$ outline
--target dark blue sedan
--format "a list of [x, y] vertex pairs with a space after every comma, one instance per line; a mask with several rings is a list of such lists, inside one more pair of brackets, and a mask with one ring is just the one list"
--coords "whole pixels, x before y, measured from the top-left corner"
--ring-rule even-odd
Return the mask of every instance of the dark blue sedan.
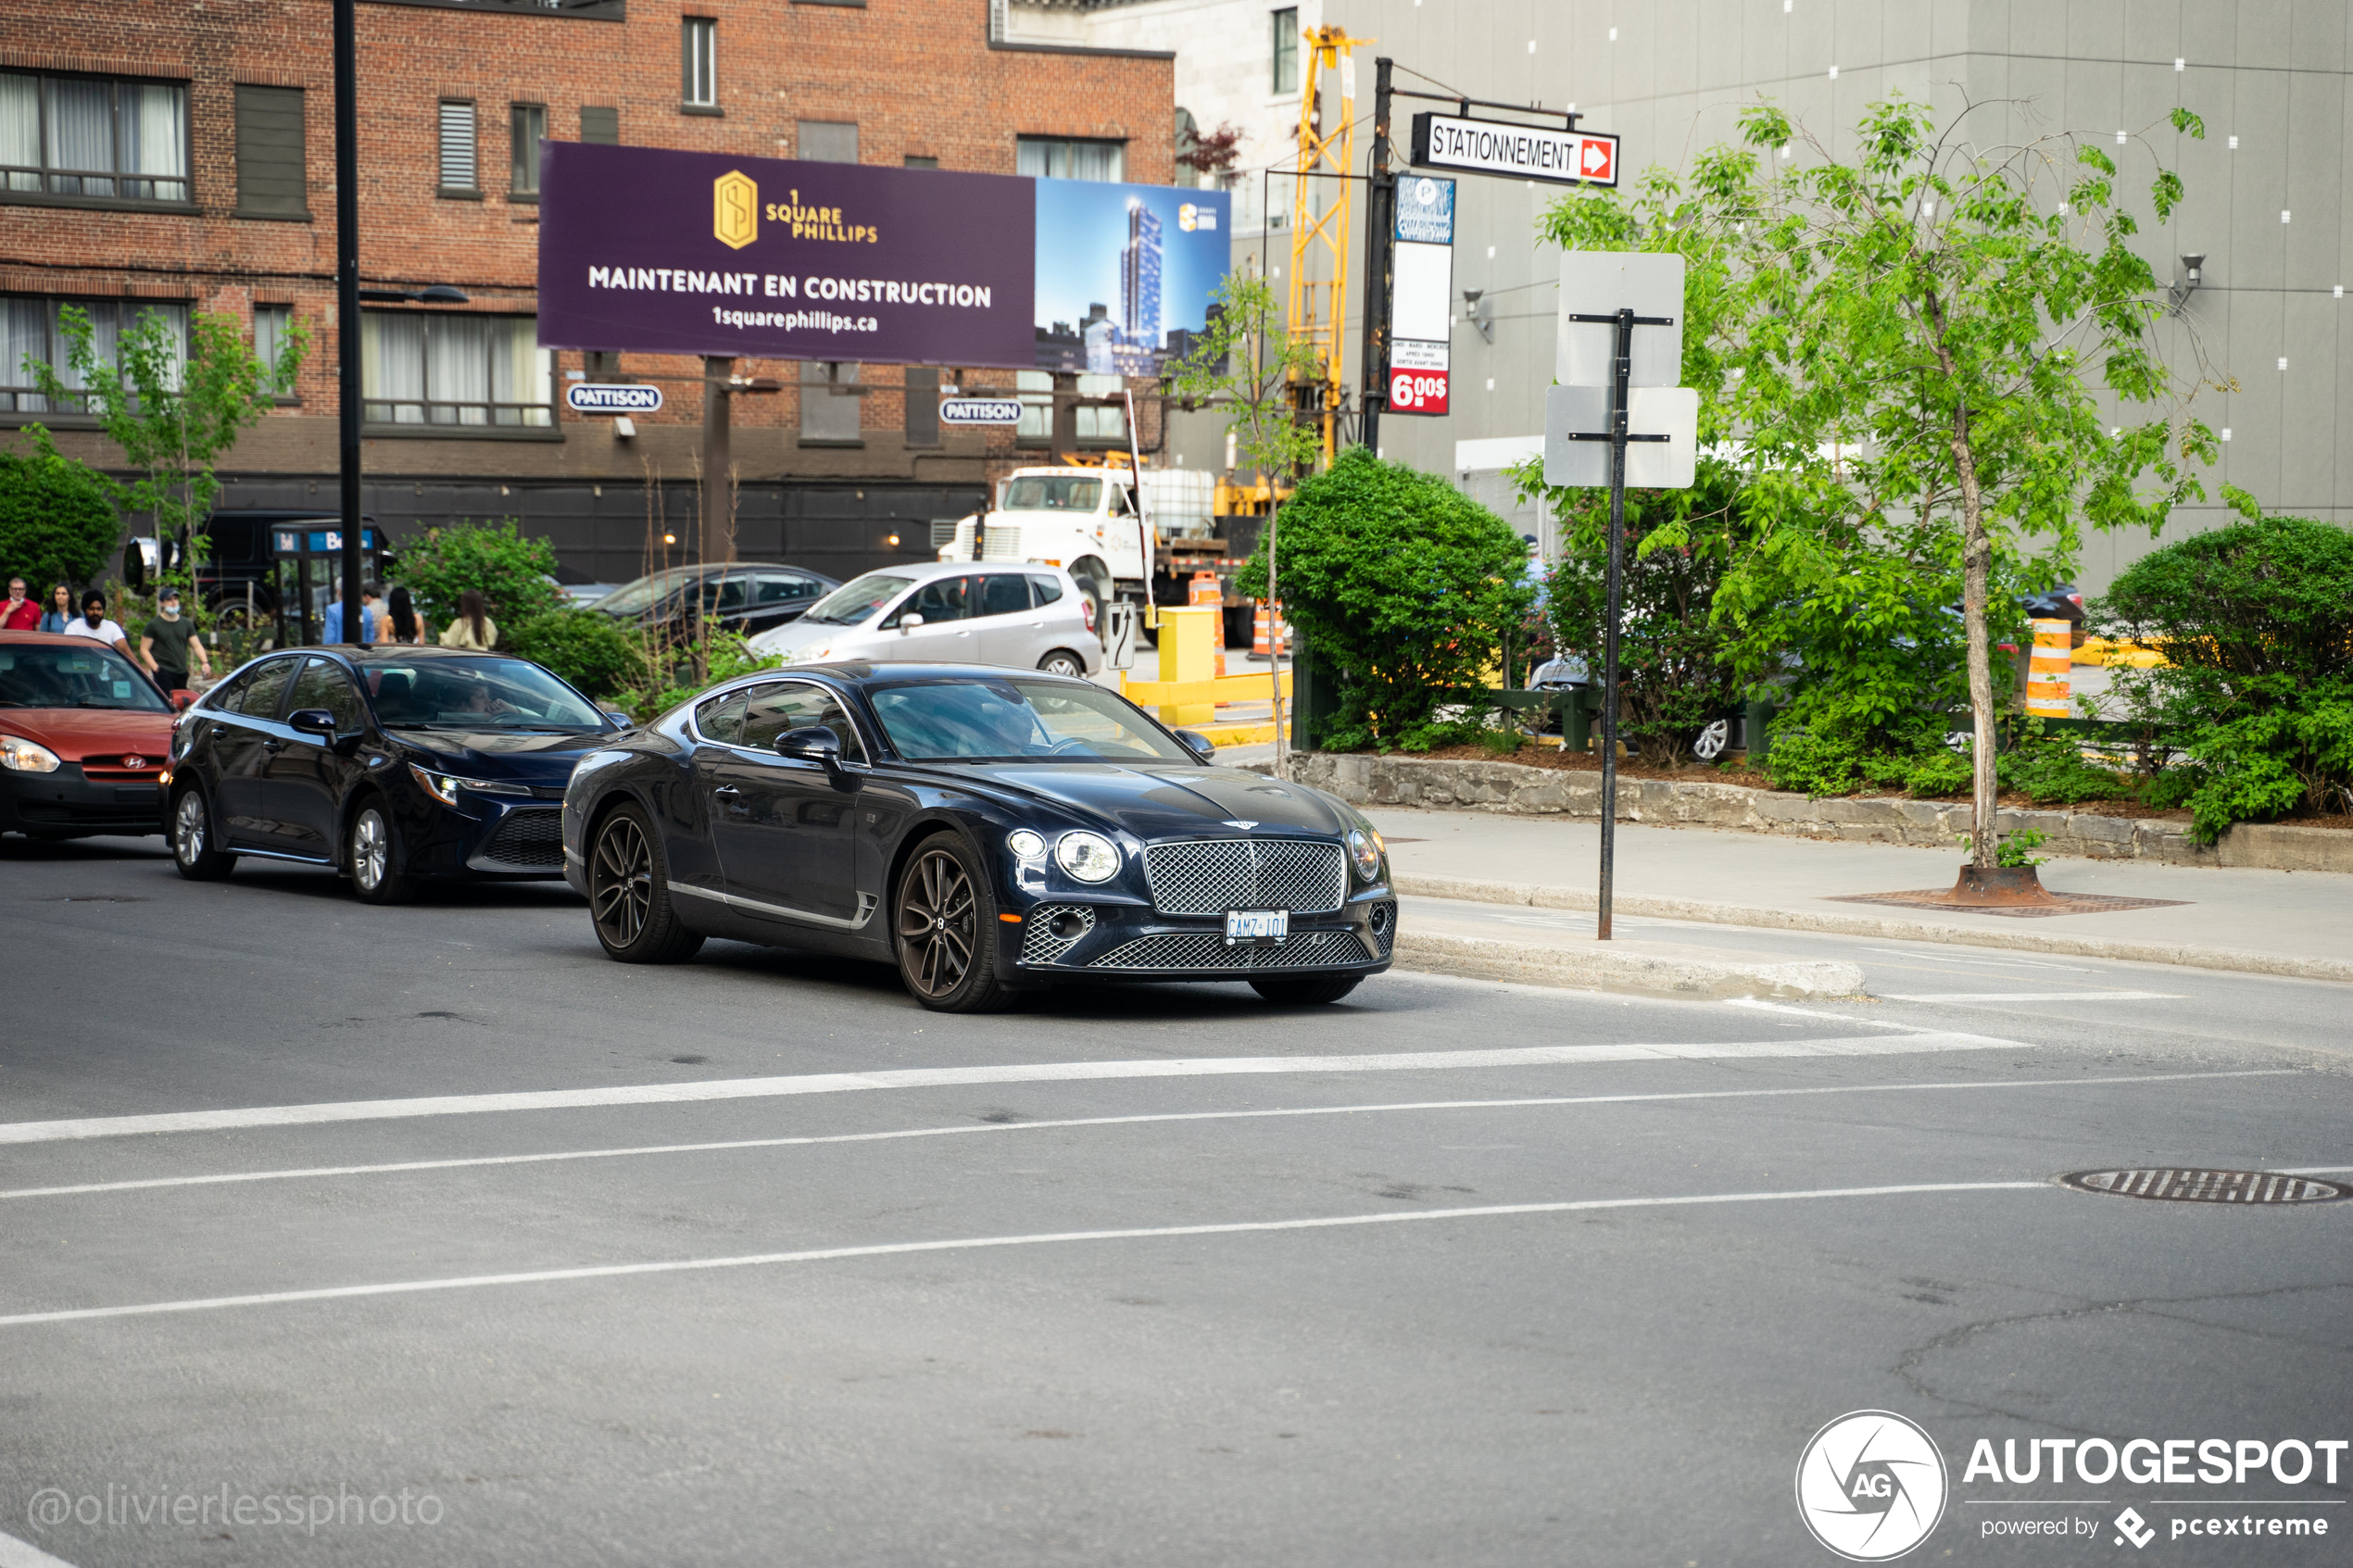
[[589, 899], [597, 935], [611, 958], [629, 962], [679, 961], [712, 935], [895, 963], [914, 998], [937, 1011], [984, 1011], [1009, 1005], [1024, 990], [1104, 981], [1244, 981], [1279, 1003], [1333, 1002], [1390, 965], [1397, 910], [1379, 834], [1348, 805], [1313, 789], [1217, 765], [1202, 737], [1164, 728], [1121, 696], [1078, 679], [970, 666], [838, 663], [761, 673], [723, 685], [581, 759], [564, 803], [565, 875]]
[[183, 712], [174, 729], [164, 814], [177, 867], [184, 877], [205, 881], [227, 875], [240, 855], [317, 865], [345, 872], [361, 899], [384, 904], [407, 898], [423, 878], [552, 879], [563, 874], [560, 804], [575, 762], [627, 728], [538, 664], [495, 654], [422, 647], [347, 648], [335, 646], [265, 656], [241, 668]]

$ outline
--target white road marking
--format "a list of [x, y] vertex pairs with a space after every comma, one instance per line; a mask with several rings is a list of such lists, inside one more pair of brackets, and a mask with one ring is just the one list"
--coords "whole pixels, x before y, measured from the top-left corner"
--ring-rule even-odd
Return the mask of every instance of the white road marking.
[[73, 1566], [29, 1543], [5, 1534], [0, 1534], [0, 1568], [73, 1568]]
[[120, 1318], [482, 1287], [718, 1270], [849, 1259], [1080, 1242], [1163, 1238], [1311, 1230], [1463, 1219], [1716, 1204], [2012, 1190], [2062, 1191], [2046, 1180], [1896, 1185], [1857, 1187], [1557, 1201], [1277, 1220], [1017, 1235], [816, 1248], [772, 1253], [616, 1264], [318, 1288], [105, 1307], [69, 1309], [0, 1316], [0, 1328], [55, 1323]]
[[1974, 1034], [1937, 1032], [1896, 1037], [1842, 1037], [1698, 1044], [1634, 1044], [1353, 1055], [1149, 1060], [912, 1069], [344, 1102], [0, 1123], [0, 1146], [97, 1137], [495, 1112], [661, 1104], [860, 1091], [1001, 1084], [1238, 1075], [1537, 1067], [1632, 1061], [1889, 1055], [1940, 1050], [2033, 1048], [2022, 1042]]
[[2188, 999], [2182, 994], [2123, 990], [2096, 991], [1990, 993], [1874, 993], [1887, 999], [1964, 1005], [1979, 1003], [2104, 1001], [2163, 999]]
[[1874, 1019], [1855, 1014], [1836, 1013], [1803, 1008], [1750, 997], [1726, 998], [1725, 1006], [1806, 1017], [1835, 1020], [1863, 1026], [1911, 1033], [1931, 1033], [1922, 1025]]
[[1973, 954], [1966, 957], [1947, 957], [1925, 951], [1872, 947], [1866, 950], [1931, 962], [1956, 965], [1982, 963], [2008, 967], [2026, 967], [2060, 970], [2074, 972], [2092, 972], [2088, 968], [2055, 963], [2049, 961]]
[[0, 1190], [0, 1201], [165, 1188], [638, 1157], [1147, 1123], [1368, 1114], [1475, 1109], [1502, 1109], [1921, 1091], [2067, 1087], [2299, 1074], [2298, 1068], [2068, 1079], [1964, 1081], [1504, 1098], [1145, 1114], [953, 1125], [840, 1135], [786, 1136], [350, 1165], [268, 1170]]

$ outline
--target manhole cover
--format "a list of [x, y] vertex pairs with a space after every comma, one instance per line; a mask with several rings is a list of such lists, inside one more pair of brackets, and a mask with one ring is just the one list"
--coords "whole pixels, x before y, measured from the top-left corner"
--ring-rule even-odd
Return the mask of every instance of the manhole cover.
[[2185, 1168], [2143, 1168], [2075, 1172], [2059, 1176], [2059, 1184], [2081, 1191], [2164, 1201], [2239, 1204], [2280, 1204], [2332, 1201], [2353, 1197], [2353, 1185], [2320, 1178], [2275, 1172]]

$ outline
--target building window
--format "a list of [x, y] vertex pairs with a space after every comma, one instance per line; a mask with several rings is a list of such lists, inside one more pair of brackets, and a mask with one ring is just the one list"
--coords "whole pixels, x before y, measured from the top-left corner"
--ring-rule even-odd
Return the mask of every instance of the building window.
[[308, 220], [304, 92], [300, 89], [239, 84], [234, 87], [234, 139], [238, 216]]
[[831, 391], [835, 387], [854, 387], [859, 380], [857, 364], [812, 362], [802, 362], [800, 383], [800, 439], [804, 442], [855, 445], [861, 442], [861, 397]]
[[682, 19], [682, 104], [691, 107], [715, 107], [717, 104], [715, 82], [715, 47], [716, 23], [715, 19], [689, 17]]
[[79, 307], [91, 319], [93, 350], [101, 363], [119, 367], [119, 342], [123, 331], [146, 313], [162, 320], [177, 363], [184, 363], [187, 336], [187, 307], [184, 303], [111, 299], [65, 299], [37, 296], [0, 296], [0, 414], [83, 413], [82, 399], [60, 400], [55, 405], [35, 390], [24, 367], [28, 358], [52, 367], [66, 388], [81, 388], [83, 380], [70, 363], [69, 341], [61, 330], [60, 310], [67, 306]]
[[853, 122], [800, 120], [797, 124], [796, 152], [800, 160], [853, 163], [859, 161], [858, 125]]
[[262, 367], [265, 382], [278, 401], [285, 403], [296, 402], [292, 382], [279, 383], [275, 377], [277, 358], [285, 342], [292, 324], [292, 307], [285, 305], [258, 305], [254, 307], [254, 351]]
[[476, 108], [473, 103], [465, 101], [443, 101], [439, 106], [439, 195], [473, 198], [479, 195]]
[[939, 159], [936, 157], [911, 155], [905, 155], [903, 161], [904, 167], [913, 169], [939, 169]]
[[544, 427], [551, 425], [552, 352], [537, 347], [535, 318], [400, 311], [362, 311], [362, 415], [368, 422], [391, 426]]
[[1284, 8], [1272, 12], [1272, 89], [1277, 95], [1293, 93], [1300, 90], [1299, 54], [1302, 36], [1297, 8]]
[[938, 400], [939, 372], [936, 368], [910, 366], [904, 368], [904, 441], [908, 446], [937, 446], [939, 443]]
[[619, 108], [612, 106], [583, 107], [580, 112], [580, 140], [585, 144], [615, 144], [619, 143]]
[[1024, 176], [1121, 183], [1125, 176], [1124, 142], [1028, 137], [1016, 138], [1016, 174]]
[[190, 202], [187, 91], [182, 85], [0, 71], [0, 192], [121, 201]]
[[543, 105], [515, 104], [510, 107], [511, 182], [510, 194], [514, 199], [536, 201], [539, 194], [540, 144], [547, 135], [547, 109]]
[[[1017, 445], [1042, 446], [1051, 445], [1053, 374], [1048, 370], [1016, 370], [1016, 387], [1024, 406], [1016, 432]], [[1076, 438], [1081, 447], [1126, 445], [1127, 435], [1124, 408], [1081, 408], [1074, 409]], [[1119, 396], [1126, 384], [1119, 375], [1082, 374], [1076, 377], [1076, 395], [1081, 399]]]

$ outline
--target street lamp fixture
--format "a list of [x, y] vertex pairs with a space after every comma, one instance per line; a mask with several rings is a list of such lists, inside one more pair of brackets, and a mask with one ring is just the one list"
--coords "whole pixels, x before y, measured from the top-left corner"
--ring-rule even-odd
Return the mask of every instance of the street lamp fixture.
[[420, 290], [373, 289], [363, 288], [359, 291], [359, 298], [364, 301], [439, 305], [460, 305], [470, 303], [470, 296], [452, 285], [434, 284]]
[[2204, 253], [2182, 254], [2180, 259], [2185, 270], [2185, 277], [2172, 285], [2169, 291], [2171, 313], [2178, 314], [2185, 306], [2190, 296], [2202, 283], [2202, 266], [2207, 257]]

